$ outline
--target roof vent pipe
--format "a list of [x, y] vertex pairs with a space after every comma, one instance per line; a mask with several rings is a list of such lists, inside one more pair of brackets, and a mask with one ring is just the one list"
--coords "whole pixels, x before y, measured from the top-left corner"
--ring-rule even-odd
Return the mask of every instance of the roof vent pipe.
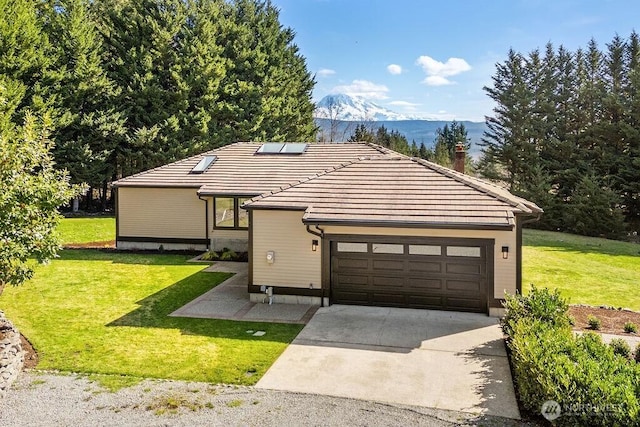
[[456, 144], [455, 151], [455, 157], [453, 166], [454, 170], [460, 173], [464, 174], [465, 170], [465, 156], [464, 143], [460, 142]]

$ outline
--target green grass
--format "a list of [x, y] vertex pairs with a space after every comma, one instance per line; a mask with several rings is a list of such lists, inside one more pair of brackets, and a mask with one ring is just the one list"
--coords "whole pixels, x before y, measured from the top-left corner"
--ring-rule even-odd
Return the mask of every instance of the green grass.
[[[35, 277], [20, 287], [6, 289], [0, 298], [0, 305], [7, 315], [32, 342], [40, 355], [39, 369], [112, 375], [101, 381], [101, 375], [94, 375], [91, 379], [115, 385], [128, 381], [117, 376], [129, 376], [135, 378], [161, 378], [237, 384], [254, 384], [264, 373], [302, 328], [298, 325], [272, 324], [217, 320], [167, 317], [170, 313], [223, 281], [229, 274], [200, 272], [205, 266], [186, 263], [187, 257], [167, 254], [155, 255], [104, 252], [93, 250], [65, 250], [49, 265], [37, 266]], [[267, 332], [263, 337], [253, 337], [245, 331], [259, 329]]]
[[523, 289], [526, 294], [532, 283], [540, 287], [558, 288], [565, 297], [573, 304], [605, 305], [640, 310], [640, 245], [631, 243], [552, 232], [535, 230], [524, 230], [523, 241]]
[[63, 218], [60, 223], [57, 230], [60, 236], [60, 241], [62, 245], [71, 244], [76, 244], [94, 242], [105, 242], [115, 240], [116, 231], [115, 230], [115, 218], [111, 217], [89, 217], [85, 218]]

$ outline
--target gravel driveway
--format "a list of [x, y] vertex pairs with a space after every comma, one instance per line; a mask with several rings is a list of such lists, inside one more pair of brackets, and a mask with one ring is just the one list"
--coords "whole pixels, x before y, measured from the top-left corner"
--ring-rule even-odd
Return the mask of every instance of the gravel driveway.
[[378, 426], [391, 425], [413, 425], [436, 426], [469, 425], [518, 426], [531, 424], [495, 417], [479, 417], [466, 413], [389, 405], [371, 402], [325, 396], [254, 389], [250, 387], [223, 386], [200, 383], [146, 380], [138, 385], [112, 393], [83, 377], [76, 376], [25, 371], [0, 402], [0, 425], [5, 426], [216, 426], [240, 425], [245, 426], [277, 426], [288, 425], [305, 426], [328, 425]]

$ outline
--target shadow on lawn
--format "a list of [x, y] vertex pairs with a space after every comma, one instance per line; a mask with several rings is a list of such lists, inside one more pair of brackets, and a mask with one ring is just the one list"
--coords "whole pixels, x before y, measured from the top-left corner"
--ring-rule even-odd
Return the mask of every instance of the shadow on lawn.
[[[221, 283], [233, 274], [226, 273], [199, 272], [175, 283], [137, 302], [138, 308], [106, 325], [112, 327], [125, 326], [132, 327], [178, 329], [185, 335], [198, 335], [222, 338], [251, 340], [262, 339], [278, 342], [289, 343], [305, 325], [280, 324], [211, 319], [169, 317], [169, 314]], [[263, 337], [255, 337], [247, 333], [247, 330], [262, 330], [268, 333]]]

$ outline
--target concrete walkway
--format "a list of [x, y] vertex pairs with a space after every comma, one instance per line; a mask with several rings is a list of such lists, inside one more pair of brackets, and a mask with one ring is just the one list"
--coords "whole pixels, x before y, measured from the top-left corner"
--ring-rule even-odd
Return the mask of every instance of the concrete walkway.
[[249, 301], [248, 287], [248, 264], [243, 262], [219, 261], [204, 270], [206, 272], [227, 272], [235, 274], [224, 282], [170, 314], [175, 317], [183, 317], [238, 320], [242, 321], [305, 324], [309, 321], [318, 308], [310, 305], [254, 303]]
[[478, 314], [406, 309], [333, 305], [319, 310], [299, 335], [257, 384], [258, 388], [293, 391], [466, 412], [487, 416], [496, 416], [515, 419], [520, 418], [502, 334], [497, 319]]

